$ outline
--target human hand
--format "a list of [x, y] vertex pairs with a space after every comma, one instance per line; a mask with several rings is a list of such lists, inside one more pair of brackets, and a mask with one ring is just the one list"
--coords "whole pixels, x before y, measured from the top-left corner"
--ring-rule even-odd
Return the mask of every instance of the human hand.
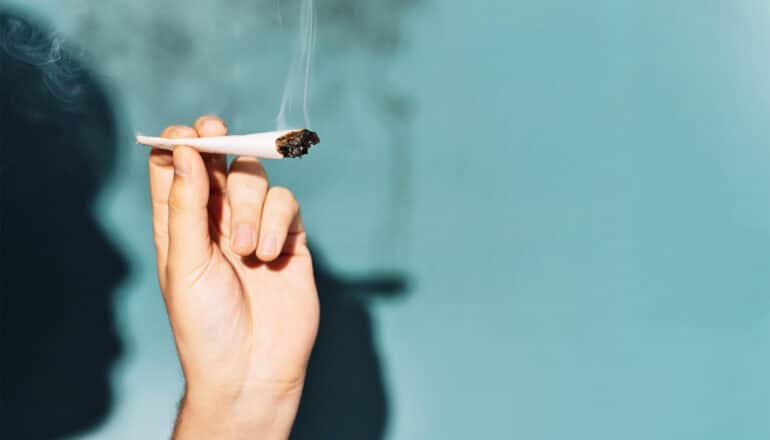
[[[307, 363], [317, 333], [319, 308], [310, 255], [297, 201], [288, 189], [270, 186], [264, 169], [257, 159], [243, 157], [235, 158], [228, 172], [225, 155], [202, 155], [190, 147], [178, 147], [172, 152], [153, 148], [149, 160], [149, 168], [158, 274], [186, 383], [185, 395], [175, 431], [175, 438], [287, 438], [294, 419], [304, 381]], [[194, 127], [172, 126], [165, 129], [162, 136], [172, 138], [223, 136], [227, 130], [222, 120], [213, 116], [203, 116], [195, 122]]]

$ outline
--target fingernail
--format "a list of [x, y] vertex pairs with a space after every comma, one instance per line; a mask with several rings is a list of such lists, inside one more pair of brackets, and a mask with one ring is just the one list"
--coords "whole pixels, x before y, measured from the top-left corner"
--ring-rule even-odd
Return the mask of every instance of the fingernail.
[[260, 244], [260, 254], [267, 256], [271, 256], [275, 255], [277, 246], [275, 237], [271, 236], [267, 236]]
[[181, 176], [186, 176], [190, 174], [191, 170], [191, 164], [190, 160], [189, 155], [180, 154], [175, 152], [173, 159], [175, 174]]
[[246, 224], [241, 224], [236, 227], [235, 242], [235, 246], [237, 249], [246, 250], [251, 249], [254, 245], [254, 234], [251, 227]]

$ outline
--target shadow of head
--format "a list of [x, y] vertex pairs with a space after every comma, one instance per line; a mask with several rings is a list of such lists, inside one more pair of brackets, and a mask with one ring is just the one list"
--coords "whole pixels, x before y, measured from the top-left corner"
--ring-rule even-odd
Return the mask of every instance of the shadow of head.
[[352, 440], [365, 439], [377, 440], [383, 438], [388, 418], [388, 398], [381, 363], [375, 344], [371, 318], [367, 302], [373, 298], [396, 298], [406, 294], [408, 287], [408, 280], [404, 275], [396, 273], [375, 274], [360, 279], [346, 278], [332, 272], [314, 246], [313, 249], [314, 266], [321, 307], [321, 318], [317, 340], [311, 357], [301, 403], [291, 437], [293, 440], [318, 439]]
[[0, 387], [3, 421], [0, 438], [59, 438], [94, 426], [104, 419], [110, 408], [109, 368], [120, 352], [111, 309], [112, 290], [126, 271], [126, 263], [104, 235], [92, 213], [92, 205], [100, 187], [114, 165], [116, 128], [111, 109], [102, 90], [88, 72], [43, 28], [16, 13], [0, 10], [0, 215], [0, 325], [3, 353], [0, 359]]

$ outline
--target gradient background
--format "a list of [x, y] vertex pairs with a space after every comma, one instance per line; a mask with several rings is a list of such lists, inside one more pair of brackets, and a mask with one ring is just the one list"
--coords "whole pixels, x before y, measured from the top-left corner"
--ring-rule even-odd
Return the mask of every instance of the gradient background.
[[[315, 390], [315, 406], [305, 413], [309, 438], [358, 438], [409, 439], [770, 439], [770, 4], [745, 1], [601, 1], [317, 0], [319, 34], [311, 87], [310, 121], [324, 141], [307, 159], [266, 165], [274, 182], [290, 186], [299, 196], [310, 235], [330, 272], [349, 280], [385, 279], [408, 286], [396, 292], [355, 294], [352, 319], [344, 309], [324, 309], [325, 343], [312, 368], [323, 371], [329, 385]], [[272, 128], [296, 34], [296, 2], [276, 0], [2, 0], [16, 10], [51, 26], [57, 33], [82, 48], [85, 65], [102, 80], [117, 118], [120, 135], [118, 167], [99, 197], [98, 219], [131, 266], [111, 303], [122, 348], [109, 376], [114, 396], [107, 415], [72, 438], [165, 438], [171, 429], [183, 385], [163, 304], [156, 285], [144, 149], [132, 145], [134, 132], [155, 133], [171, 123], [191, 123], [200, 113], [220, 113], [237, 133]], [[327, 411], [347, 386], [351, 410]], [[355, 375], [382, 384], [356, 393]], [[345, 347], [344, 333], [365, 336]], [[363, 416], [353, 411], [373, 404], [376, 408]]]

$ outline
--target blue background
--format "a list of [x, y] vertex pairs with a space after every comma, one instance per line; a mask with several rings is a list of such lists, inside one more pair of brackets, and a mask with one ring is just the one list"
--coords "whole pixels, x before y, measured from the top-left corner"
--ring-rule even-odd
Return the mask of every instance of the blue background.
[[[314, 60], [310, 117], [323, 142], [306, 160], [267, 164], [272, 180], [296, 190], [313, 242], [334, 272], [353, 278], [382, 273], [403, 274], [411, 288], [401, 294], [363, 297], [385, 391], [387, 439], [770, 439], [770, 67], [770, 5], [746, 1], [600, 1], [318, 0], [318, 42]], [[82, 0], [9, 0], [17, 9], [43, 20], [82, 49], [87, 64], [103, 79], [120, 122], [120, 166], [102, 193], [97, 210], [101, 224], [131, 263], [131, 271], [115, 295], [114, 310], [124, 349], [110, 376], [116, 399], [106, 420], [75, 438], [162, 438], [170, 432], [183, 384], [155, 275], [144, 150], [132, 144], [134, 132], [156, 133], [170, 123], [191, 123], [200, 113], [221, 113], [238, 133], [272, 128], [296, 35], [295, 2], [264, 1]]]

